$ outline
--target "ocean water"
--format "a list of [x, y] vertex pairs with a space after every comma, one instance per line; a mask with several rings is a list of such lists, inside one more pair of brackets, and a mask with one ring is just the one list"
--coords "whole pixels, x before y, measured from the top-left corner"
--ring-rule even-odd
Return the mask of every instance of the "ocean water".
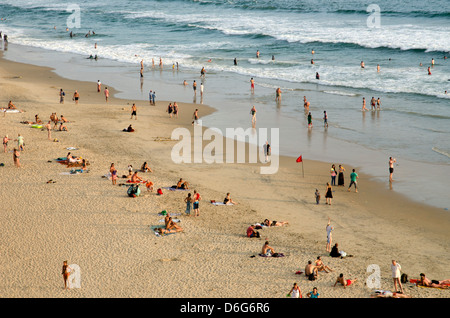
[[[306, 158], [349, 163], [359, 167], [380, 180], [387, 179], [387, 158], [392, 155], [398, 159], [396, 173], [400, 180], [393, 188], [420, 201], [449, 208], [447, 175], [450, 161], [450, 61], [443, 56], [450, 57], [450, 4], [448, 0], [422, 1], [395, 1], [379, 0], [379, 28], [373, 28], [373, 12], [367, 10], [373, 1], [314, 0], [196, 0], [76, 1], [80, 11], [80, 28], [69, 28], [75, 35], [71, 39], [66, 29], [72, 11], [66, 11], [73, 1], [39, 0], [1, 0], [0, 5], [0, 30], [8, 35], [9, 43], [44, 50], [38, 57], [20, 52], [5, 57], [54, 67], [61, 76], [94, 81], [100, 79], [123, 91], [118, 97], [145, 100], [149, 88], [164, 92], [163, 85], [173, 88], [170, 96], [158, 95], [158, 99], [203, 102], [217, 108], [218, 112], [205, 119], [205, 124], [223, 129], [227, 127], [248, 127], [250, 123], [249, 110], [253, 104], [257, 109], [258, 127], [280, 127], [280, 152], [294, 157], [300, 153]], [[179, 87], [183, 80], [200, 82], [200, 69], [204, 66], [207, 71], [204, 100], [194, 99], [190, 87]], [[368, 109], [372, 97], [382, 99], [382, 111], [361, 113], [362, 97], [366, 98]], [[308, 131], [303, 106], [303, 95], [310, 101], [314, 127]], [[144, 82], [139, 81], [139, 63], [143, 58], [145, 66]], [[277, 86], [283, 91], [281, 104], [275, 104], [274, 97]], [[329, 129], [323, 129], [322, 118], [325, 109], [329, 118]], [[255, 94], [250, 94], [249, 80], [253, 76], [256, 82]], [[433, 58], [435, 62], [431, 76], [426, 74]], [[85, 58], [92, 54], [100, 57], [94, 62]], [[173, 63], [179, 63], [179, 72], [172, 69]], [[162, 70], [157, 66], [161, 57], [164, 65]], [[84, 37], [90, 31], [96, 31], [94, 36]], [[366, 68], [359, 67], [360, 61], [365, 61]], [[157, 68], [152, 70], [152, 58]], [[314, 79], [317, 71], [321, 80]], [[377, 63], [382, 71], [377, 73]], [[256, 58], [257, 49], [261, 57]]]

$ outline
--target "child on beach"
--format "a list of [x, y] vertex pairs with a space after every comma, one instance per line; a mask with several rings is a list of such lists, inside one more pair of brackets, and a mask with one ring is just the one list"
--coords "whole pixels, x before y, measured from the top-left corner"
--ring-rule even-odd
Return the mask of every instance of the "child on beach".
[[316, 204], [319, 204], [320, 202], [320, 194], [318, 189], [317, 188], [315, 192]]

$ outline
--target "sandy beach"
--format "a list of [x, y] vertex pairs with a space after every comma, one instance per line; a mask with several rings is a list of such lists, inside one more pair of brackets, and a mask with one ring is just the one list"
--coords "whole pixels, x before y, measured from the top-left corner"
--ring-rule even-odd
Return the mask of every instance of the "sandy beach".
[[[95, 82], [73, 81], [57, 76], [51, 69], [0, 59], [0, 104], [5, 107], [10, 99], [24, 113], [0, 115], [0, 135], [15, 139], [20, 133], [25, 139], [25, 150], [20, 154], [21, 168], [14, 167], [12, 151], [17, 142], [10, 141], [7, 153], [0, 153], [1, 208], [0, 265], [0, 294], [4, 297], [94, 297], [282, 298], [286, 296], [295, 281], [306, 295], [315, 285], [323, 298], [369, 298], [373, 291], [366, 284], [368, 265], [377, 264], [381, 272], [381, 289], [393, 290], [390, 265], [395, 258], [409, 278], [417, 278], [422, 271], [431, 279], [441, 280], [450, 278], [449, 212], [414, 202], [361, 173], [358, 180], [359, 193], [347, 192], [350, 170], [362, 168], [346, 165], [345, 187], [334, 186], [332, 205], [325, 205], [326, 183], [330, 181], [330, 166], [341, 163], [304, 160], [305, 177], [294, 157], [280, 157], [279, 173], [265, 176], [259, 173], [260, 164], [174, 164], [171, 158], [172, 147], [178, 142], [167, 140], [175, 128], [182, 127], [192, 130], [192, 114], [197, 107], [201, 118], [214, 111], [213, 106], [179, 102], [179, 118], [169, 118], [166, 109], [169, 101], [157, 101], [155, 107], [142, 100], [125, 100], [114, 98], [115, 89], [107, 85], [112, 96], [106, 104], [103, 93], [97, 93]], [[144, 189], [138, 198], [127, 197], [127, 186], [112, 185], [109, 179], [103, 177], [114, 162], [120, 176], [126, 174], [129, 163], [137, 169], [146, 161], [154, 172], [139, 174], [155, 183], [155, 189], [173, 186], [180, 177], [190, 182], [190, 191], [164, 191], [161, 197]], [[36, 129], [20, 122], [33, 120], [37, 113], [45, 124], [53, 111], [69, 120], [67, 132], [52, 131], [52, 135], [58, 142], [48, 140], [46, 129]], [[89, 160], [88, 172], [72, 175], [64, 174], [71, 170], [53, 159], [66, 156], [69, 147], [76, 147], [71, 153]], [[158, 237], [150, 227], [164, 224], [159, 213], [164, 209], [179, 219], [184, 232]], [[64, 260], [81, 267], [81, 289], [65, 290], [60, 268]], [[308, 281], [305, 276], [295, 274], [318, 256], [333, 270], [332, 274], [321, 272], [317, 281]], [[404, 284], [405, 293], [415, 298], [448, 298], [450, 291]], [[334, 225], [333, 240], [351, 257], [332, 259], [325, 250], [327, 217]], [[266, 220], [288, 221], [290, 225], [260, 229], [261, 238], [248, 238], [244, 235], [249, 225]], [[184, 198], [195, 189], [202, 195], [199, 217], [186, 216]], [[266, 238], [275, 251], [285, 254], [280, 258], [258, 257]], [[213, 206], [209, 200], [222, 201], [228, 191], [239, 204], [232, 206]], [[347, 288], [333, 286], [339, 273], [358, 282]], [[130, 118], [132, 102], [137, 104], [137, 120]], [[314, 190], [319, 188], [322, 198], [320, 204], [315, 205]], [[72, 94], [76, 89], [80, 94], [79, 105], [72, 102]], [[64, 104], [59, 103], [59, 88], [67, 92]], [[122, 132], [129, 124], [133, 124], [134, 133]], [[119, 178], [118, 185], [127, 180]]]

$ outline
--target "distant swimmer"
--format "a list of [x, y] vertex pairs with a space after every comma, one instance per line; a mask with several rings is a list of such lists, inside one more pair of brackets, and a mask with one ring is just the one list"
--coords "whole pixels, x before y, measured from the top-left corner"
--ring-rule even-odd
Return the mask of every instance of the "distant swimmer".
[[312, 49], [311, 54], [314, 55], [315, 53], [314, 49]]
[[277, 88], [276, 91], [276, 100], [277, 102], [281, 101], [281, 94], [282, 92], [280, 88]]
[[431, 69], [429, 66], [428, 68], [428, 75], [432, 75], [431, 73]]
[[363, 61], [361, 61], [360, 66], [361, 64], [361, 68], [365, 68], [365, 65]]
[[186, 86], [188, 85], [187, 81], [185, 80], [184, 79], [183, 85]]
[[366, 107], [366, 101], [364, 96], [363, 98], [363, 102], [362, 111], [367, 111], [365, 110], [369, 111], [368, 110]]
[[95, 43], [94, 48], [97, 49], [97, 43]]
[[205, 68], [203, 67], [202, 66], [201, 72], [201, 76], [204, 77], [206, 72]]
[[237, 65], [237, 60], [238, 59], [234, 58], [234, 65]]
[[314, 64], [314, 60], [312, 58], [311, 60], [311, 64]]
[[420, 62], [419, 66], [422, 67], [424, 65]]
[[377, 72], [380, 72], [380, 66], [381, 65], [377, 64]]
[[161, 57], [160, 56], [160, 60], [159, 65], [161, 69], [163, 66], [163, 62]]
[[272, 56], [272, 61], [276, 60], [275, 59], [275, 56], [273, 54]]
[[208, 63], [212, 62], [212, 59], [210, 59], [206, 62], [210, 62]]
[[253, 94], [255, 86], [254, 80], [252, 77], [250, 81], [251, 85], [251, 91]]
[[435, 65], [435, 61], [433, 57], [431, 60], [431, 65], [434, 66]]
[[260, 53], [258, 49], [256, 53], [256, 58], [259, 58], [260, 57]]
[[318, 72], [316, 72], [316, 79], [319, 80], [320, 78], [320, 76]]
[[69, 35], [71, 39], [73, 36], [73, 32], [71, 31]]

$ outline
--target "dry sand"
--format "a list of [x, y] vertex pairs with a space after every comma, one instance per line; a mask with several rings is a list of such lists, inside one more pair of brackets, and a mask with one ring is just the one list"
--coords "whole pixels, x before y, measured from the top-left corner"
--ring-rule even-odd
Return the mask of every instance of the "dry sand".
[[[305, 294], [317, 286], [322, 297], [369, 297], [371, 290], [364, 284], [369, 274], [366, 270], [371, 263], [381, 266], [381, 289], [393, 289], [390, 268], [391, 259], [396, 259], [402, 266], [402, 271], [415, 279], [421, 271], [434, 280], [450, 278], [449, 228], [450, 216], [448, 212], [410, 201], [364, 175], [359, 178], [359, 193], [348, 193], [345, 188], [334, 187], [332, 206], [325, 205], [325, 184], [330, 181], [329, 170], [332, 163], [305, 160], [305, 178], [301, 173], [301, 166], [292, 158], [282, 157], [278, 173], [273, 175], [259, 175], [260, 164], [174, 164], [169, 156], [175, 141], [154, 141], [158, 137], [169, 138], [174, 128], [181, 127], [191, 128], [192, 112], [199, 107], [201, 117], [214, 110], [206, 105], [180, 103], [180, 118], [172, 119], [165, 113], [168, 102], [158, 101], [155, 108], [144, 101], [121, 100], [113, 98], [106, 104], [102, 94], [96, 92], [96, 83], [77, 82], [58, 77], [50, 69], [0, 60], [0, 103], [4, 107], [10, 99], [25, 113], [0, 115], [0, 135], [16, 138], [19, 133], [25, 138], [25, 151], [21, 153], [22, 168], [15, 168], [11, 152], [16, 142], [9, 143], [8, 153], [0, 153], [0, 180], [1, 184], [0, 241], [0, 294], [4, 297], [245, 297], [284, 298], [295, 281]], [[113, 161], [121, 177], [131, 163], [136, 170], [145, 160], [154, 171], [140, 175], [155, 182], [155, 188], [171, 186], [181, 177], [201, 193], [200, 218], [179, 215], [184, 232], [158, 238], [148, 226], [163, 225], [157, 212], [184, 213], [186, 192], [165, 191], [161, 197], [145, 191], [137, 198], [128, 197], [124, 186], [113, 186], [110, 180], [103, 178]], [[68, 132], [52, 132], [59, 142], [48, 141], [46, 130], [34, 129], [20, 121], [33, 120], [36, 113], [46, 123], [52, 111], [69, 119]], [[60, 175], [70, 170], [52, 160], [67, 155], [67, 147], [77, 147], [72, 153], [90, 160], [89, 172], [76, 175]], [[304, 269], [308, 260], [314, 261], [318, 255], [335, 271], [328, 274], [321, 272], [317, 281], [311, 282], [294, 272]], [[61, 267], [64, 260], [81, 267], [81, 289], [64, 290]], [[339, 242], [340, 248], [353, 256], [345, 259], [332, 259], [325, 250], [326, 238], [325, 228], [329, 216], [334, 226], [333, 242]], [[290, 222], [288, 226], [262, 229], [260, 239], [245, 238], [247, 226], [266, 219]], [[449, 290], [420, 288], [407, 284], [404, 291], [413, 297], [448, 297]], [[281, 258], [250, 257], [259, 253], [266, 238], [275, 251], [287, 255]], [[347, 289], [333, 285], [339, 273], [359, 281]], [[235, 206], [213, 206], [209, 200], [222, 201], [227, 191], [239, 204]], [[137, 104], [139, 118], [130, 120], [132, 102]], [[322, 195], [321, 205], [315, 205], [314, 192], [317, 187]], [[80, 94], [80, 102], [77, 106], [70, 98], [76, 88]], [[65, 104], [59, 104], [59, 88], [67, 93]], [[121, 132], [131, 123], [135, 129], [134, 133]], [[352, 168], [344, 163], [347, 183]], [[115, 90], [109, 87], [112, 97]]]

